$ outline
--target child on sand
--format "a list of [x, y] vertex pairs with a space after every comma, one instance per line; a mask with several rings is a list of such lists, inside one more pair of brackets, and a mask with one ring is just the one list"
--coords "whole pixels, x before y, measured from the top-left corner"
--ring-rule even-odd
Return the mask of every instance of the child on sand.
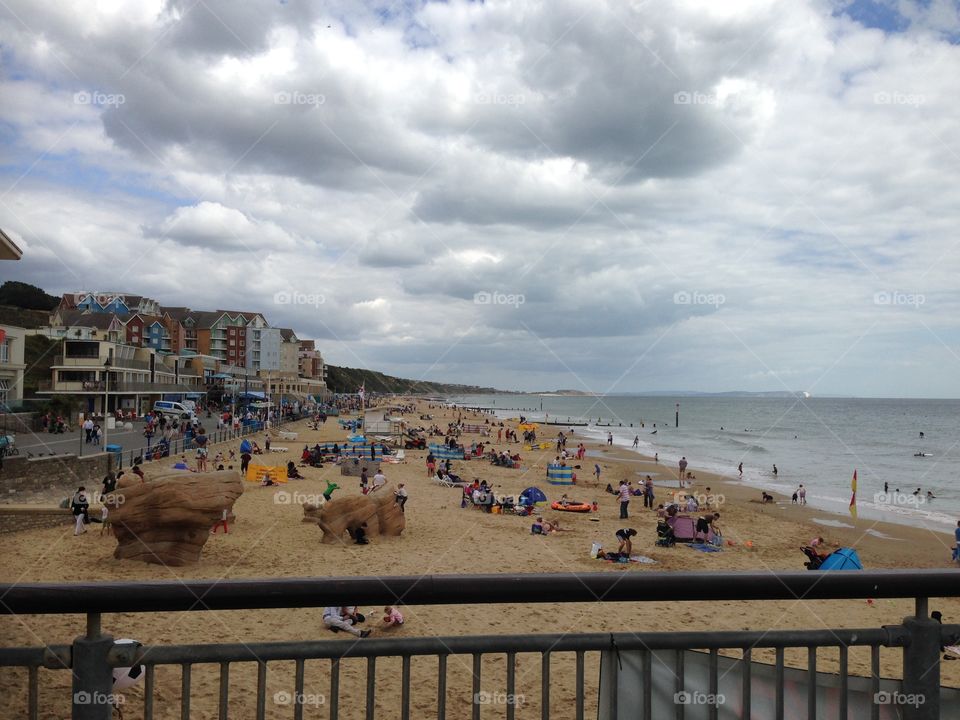
[[392, 606], [387, 606], [384, 608], [383, 627], [385, 628], [398, 626], [404, 624], [404, 618], [398, 609]]

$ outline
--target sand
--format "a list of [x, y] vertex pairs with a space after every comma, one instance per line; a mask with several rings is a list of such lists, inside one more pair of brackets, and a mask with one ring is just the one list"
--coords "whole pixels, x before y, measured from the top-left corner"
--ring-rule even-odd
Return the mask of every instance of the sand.
[[[406, 464], [383, 466], [391, 490], [401, 481], [408, 488], [407, 527], [401, 538], [377, 538], [368, 546], [320, 544], [321, 530], [303, 522], [298, 500], [323, 493], [328, 477], [344, 487], [333, 498], [359, 493], [359, 478], [340, 477], [339, 467], [299, 468], [307, 478], [270, 489], [250, 483], [234, 507], [238, 520], [227, 535], [212, 535], [195, 567], [171, 568], [112, 559], [115, 541], [94, 531], [74, 538], [71, 526], [6, 535], [0, 580], [7, 582], [186, 579], [462, 573], [599, 572], [644, 572], [674, 570], [802, 570], [804, 558], [797, 548], [819, 534], [832, 545], [856, 547], [866, 568], [941, 568], [950, 566], [950, 536], [904, 526], [855, 520], [778, 499], [776, 504], [759, 505], [760, 492], [736, 481], [699, 472], [693, 457], [688, 468], [698, 476], [689, 492], [718, 494], [724, 537], [735, 544], [713, 554], [655, 547], [655, 514], [642, 508], [642, 498], [632, 500], [630, 520], [619, 520], [617, 499], [601, 490], [608, 482], [654, 476], [658, 504], [678, 490], [675, 470], [624, 449], [589, 443], [577, 488], [560, 488], [545, 483], [545, 468], [555, 451], [524, 451], [521, 470], [500, 469], [483, 461], [455, 462], [455, 472], [468, 479], [487, 479], [499, 493], [516, 495], [529, 484], [541, 487], [552, 501], [565, 491], [573, 498], [599, 502], [600, 512], [584, 515], [546, 510], [543, 517], [560, 520], [566, 531], [546, 537], [530, 535], [531, 519], [460, 508], [461, 490], [439, 487], [425, 477], [425, 451], [406, 451]], [[912, 611], [912, 601], [712, 602], [705, 596], [704, 602], [406, 607], [404, 627], [374, 633], [379, 636], [468, 635], [526, 632], [585, 632], [873, 627], [898, 623]], [[344, 639], [322, 628], [319, 609], [107, 615], [103, 618], [104, 631], [150, 644]], [[0, 616], [5, 647], [68, 643], [84, 630], [83, 616]], [[633, 552], [655, 559], [655, 564], [616, 565], [588, 558], [593, 540], [615, 549], [614, 532], [624, 525], [638, 529]], [[451, 656], [448, 666], [448, 717], [469, 717], [471, 697], [471, 658]], [[518, 717], [539, 717], [540, 657], [530, 655], [517, 658]], [[428, 717], [436, 708], [436, 659], [413, 660], [412, 716]], [[248, 664], [230, 668], [231, 719], [254, 716], [257, 667]], [[377, 662], [377, 717], [398, 717], [400, 660], [383, 658]], [[341, 677], [341, 718], [362, 717], [365, 661], [344, 661]], [[216, 717], [219, 668], [198, 666], [193, 672], [192, 717]], [[69, 673], [41, 672], [42, 719], [69, 715]], [[553, 660], [552, 716], [573, 716], [573, 658], [558, 654]], [[272, 465], [298, 459], [305, 442], [344, 440], [346, 434], [332, 418], [318, 433], [297, 422], [298, 441], [272, 441], [290, 450], [268, 456]], [[292, 707], [277, 703], [273, 696], [293, 689], [293, 663], [270, 663], [267, 679], [267, 717], [292, 717]], [[179, 717], [180, 669], [162, 667], [157, 670], [156, 718]], [[26, 673], [0, 668], [0, 693], [11, 700], [0, 709], [0, 718], [23, 717], [26, 698]], [[307, 663], [308, 718], [328, 716], [320, 701], [329, 699], [329, 661]], [[505, 692], [505, 657], [491, 657], [484, 660], [483, 691], [493, 694]], [[126, 720], [142, 717], [142, 686], [127, 691]], [[900, 652], [892, 650], [881, 652], [882, 674], [892, 678], [900, 674]], [[960, 601], [930, 600], [949, 623], [960, 617]], [[869, 654], [851, 649], [850, 672], [869, 675]], [[960, 662], [941, 665], [944, 685], [960, 686]], [[421, 405], [421, 411], [430, 413], [442, 428], [457, 412]], [[836, 670], [837, 652], [820, 652], [819, 670]], [[587, 685], [597, 684], [596, 658], [588, 657]], [[503, 704], [484, 708], [484, 717], [505, 717]], [[602, 465], [601, 487], [591, 484], [594, 461]], [[553, 439], [561, 428], [542, 426], [541, 439]], [[805, 666], [805, 653], [787, 653], [787, 660]], [[375, 621], [382, 608], [362, 608]], [[567, 444], [572, 450], [581, 439], [575, 432]], [[484, 415], [463, 414], [482, 423]], [[481, 436], [466, 435], [467, 444]]]

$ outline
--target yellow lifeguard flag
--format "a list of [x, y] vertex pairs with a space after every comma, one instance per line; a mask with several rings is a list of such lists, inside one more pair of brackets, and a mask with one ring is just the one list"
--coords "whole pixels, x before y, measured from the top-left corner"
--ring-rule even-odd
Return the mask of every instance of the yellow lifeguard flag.
[[856, 501], [857, 481], [857, 472], [855, 468], [853, 475], [851, 486], [852, 494], [849, 506], [849, 512], [855, 520], [857, 517]]

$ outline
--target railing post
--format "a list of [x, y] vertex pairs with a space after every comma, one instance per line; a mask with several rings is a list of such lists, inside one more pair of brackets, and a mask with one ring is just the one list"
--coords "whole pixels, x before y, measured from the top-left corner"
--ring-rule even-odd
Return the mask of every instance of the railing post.
[[903, 652], [903, 678], [900, 696], [895, 697], [902, 711], [904, 720], [938, 720], [940, 716], [940, 648], [941, 624], [927, 615], [927, 598], [918, 598], [916, 602], [916, 616], [905, 617], [903, 623], [910, 639]]
[[112, 695], [113, 674], [106, 657], [113, 646], [113, 638], [100, 632], [100, 613], [88, 613], [86, 635], [75, 639], [72, 646], [72, 720], [111, 720], [113, 712]]

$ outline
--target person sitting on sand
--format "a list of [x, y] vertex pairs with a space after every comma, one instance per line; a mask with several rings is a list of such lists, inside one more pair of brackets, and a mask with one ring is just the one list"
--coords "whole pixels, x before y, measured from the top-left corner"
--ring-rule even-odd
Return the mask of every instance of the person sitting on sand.
[[657, 508], [657, 515], [658, 519], [667, 518], [667, 512], [663, 504], [660, 504]]
[[251, 448], [252, 454], [263, 454], [262, 450], [256, 442], [257, 441], [251, 441]]
[[288, 461], [286, 470], [288, 479], [303, 479], [303, 477], [297, 470], [293, 461]]
[[613, 489], [612, 484], [608, 483], [606, 488], [606, 492], [613, 495], [618, 495], [617, 491]]
[[185, 455], [181, 455], [179, 460], [173, 467], [173, 469], [184, 470], [190, 470], [189, 465], [187, 464]]
[[531, 526], [531, 534], [536, 535], [542, 535], [546, 534], [544, 527], [542, 518], [537, 517]]
[[762, 504], [770, 503], [774, 502], [774, 497], [766, 492], [767, 491], [762, 491]]
[[301, 455], [301, 462], [309, 464], [312, 459], [312, 454], [309, 448], [305, 445]]
[[618, 553], [622, 556], [630, 557], [632, 550], [632, 542], [631, 538], [637, 535], [637, 531], [631, 527], [618, 530], [615, 534], [619, 542]]
[[559, 532], [563, 530], [560, 526], [559, 520], [543, 520], [543, 526], [546, 533], [550, 533]]
[[333, 631], [346, 631], [360, 638], [365, 638], [372, 634], [370, 630], [360, 630], [355, 627], [353, 623], [348, 620], [352, 619], [345, 607], [325, 607], [324, 609], [322, 621], [325, 626]]
[[391, 606], [384, 607], [383, 628], [395, 627], [404, 624], [404, 617], [395, 607]]
[[367, 538], [366, 527], [366, 523], [364, 522], [358, 527], [354, 529], [352, 535], [356, 545], [364, 545], [369, 544], [369, 539]]

